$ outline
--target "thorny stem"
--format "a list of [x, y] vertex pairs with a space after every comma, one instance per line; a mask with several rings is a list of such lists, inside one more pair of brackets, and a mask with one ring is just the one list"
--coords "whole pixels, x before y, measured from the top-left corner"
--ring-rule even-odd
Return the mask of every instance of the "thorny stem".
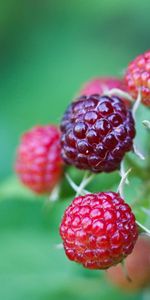
[[128, 174], [132, 171], [131, 170], [130, 168], [126, 173], [125, 172], [121, 179], [120, 183], [118, 187], [118, 192], [123, 199], [124, 197], [124, 188], [127, 178]]
[[[79, 186], [77, 186], [67, 173], [65, 175], [67, 180], [74, 191], [77, 193], [79, 189]], [[81, 193], [79, 194], [84, 195], [89, 192], [84, 189], [82, 189]]]
[[76, 195], [76, 198], [79, 194], [80, 196], [80, 194], [85, 187], [89, 184], [94, 177], [96, 175], [92, 174], [89, 174], [91, 173], [87, 171], [86, 173], [85, 171], [85, 174], [81, 182], [81, 183], [78, 188]]
[[73, 180], [72, 180], [68, 174], [65, 175], [70, 185], [76, 193], [76, 197], [80, 195], [84, 195], [88, 193], [91, 193], [86, 190], [85, 189], [85, 188], [90, 182], [94, 177], [96, 175], [92, 174], [88, 173], [90, 172], [85, 172], [84, 176], [79, 186], [75, 184]]

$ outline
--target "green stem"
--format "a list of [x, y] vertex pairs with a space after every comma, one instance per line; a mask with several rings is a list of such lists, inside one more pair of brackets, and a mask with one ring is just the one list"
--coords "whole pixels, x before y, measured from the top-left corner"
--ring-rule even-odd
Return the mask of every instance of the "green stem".
[[90, 173], [88, 170], [87, 173], [86, 171], [82, 181], [81, 182], [80, 186], [78, 188], [78, 192], [77, 190], [76, 196], [80, 195], [80, 194], [85, 187], [91, 182], [95, 175]]
[[150, 230], [140, 223], [141, 222], [136, 221], [136, 225], [137, 224], [139, 228], [141, 233], [146, 233], [149, 237], [150, 235]]
[[124, 197], [124, 189], [128, 175], [131, 171], [131, 167], [127, 172], [123, 174], [119, 185], [118, 188], [118, 192], [123, 199]]
[[85, 189], [86, 186], [91, 182], [95, 175], [90, 173], [88, 170], [87, 172], [85, 172], [84, 176], [79, 186], [75, 185], [77, 184], [73, 182], [75, 181], [72, 180], [68, 174], [65, 174], [66, 178], [68, 181], [73, 190], [76, 192], [76, 197], [80, 195], [84, 195], [88, 193], [91, 193], [86, 190]]

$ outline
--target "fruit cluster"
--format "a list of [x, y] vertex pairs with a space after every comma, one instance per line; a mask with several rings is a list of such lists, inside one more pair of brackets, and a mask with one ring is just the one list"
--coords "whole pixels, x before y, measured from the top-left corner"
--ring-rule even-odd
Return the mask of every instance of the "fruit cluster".
[[[87, 170], [92, 173], [111, 172], [120, 169], [120, 166], [126, 153], [134, 150], [135, 122], [132, 112], [136, 98], [140, 98], [140, 102], [150, 108], [150, 51], [139, 56], [129, 64], [123, 79], [108, 77], [100, 77], [92, 80], [84, 85], [78, 94], [78, 98], [73, 101], [68, 107], [62, 118], [60, 129], [53, 125], [39, 126], [33, 128], [22, 136], [20, 145], [18, 148], [15, 168], [20, 179], [25, 185], [38, 194], [50, 193], [58, 185], [60, 180], [63, 175], [63, 171], [65, 164], [74, 166], [78, 169], [82, 169]], [[139, 230], [135, 217], [130, 207], [123, 199], [119, 192], [110, 192], [88, 193], [85, 189], [79, 187], [77, 196], [66, 210], [62, 219], [60, 227], [60, 234], [63, 241], [63, 245], [67, 256], [70, 260], [80, 263], [86, 268], [93, 269], [106, 269], [121, 262], [132, 252], [138, 238]]]
[[135, 135], [135, 131], [134, 122], [131, 111], [126, 108], [125, 105], [121, 99], [115, 96], [110, 97], [106, 96], [93, 95], [81, 97], [75, 102], [71, 103], [64, 116], [61, 123], [61, 127], [62, 135], [61, 140], [62, 156], [65, 162], [75, 166], [80, 169], [85, 169], [95, 173], [104, 172], [111, 172], [119, 168], [122, 160], [126, 152], [132, 150], [133, 146], [133, 139]]

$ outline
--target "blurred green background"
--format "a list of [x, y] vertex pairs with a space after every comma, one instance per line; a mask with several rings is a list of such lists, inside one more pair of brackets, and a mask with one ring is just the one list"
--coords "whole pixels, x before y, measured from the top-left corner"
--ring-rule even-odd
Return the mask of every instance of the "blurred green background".
[[[124, 1], [114, 0], [69, 0], [0, 0], [0, 136], [1, 140], [0, 173], [0, 299], [7, 300], [20, 300], [28, 299], [32, 300], [79, 299], [93, 300], [102, 299], [137, 299], [148, 300], [150, 295], [148, 292], [133, 294], [125, 294], [106, 282], [102, 272], [93, 272], [85, 270], [81, 267], [70, 262], [66, 259], [63, 250], [56, 250], [55, 245], [59, 243], [58, 227], [64, 208], [69, 204], [69, 199], [61, 199], [60, 203], [53, 205], [48, 204], [44, 199], [35, 197], [20, 187], [12, 175], [15, 150], [22, 132], [36, 124], [59, 123], [61, 116], [67, 105], [74, 96], [83, 82], [97, 75], [110, 75], [121, 76], [129, 61], [150, 47], [150, 0], [128, 0]], [[102, 174], [98, 189], [115, 188], [119, 177], [109, 177], [108, 186], [105, 178]], [[140, 111], [139, 118], [148, 117], [148, 113], [144, 108]], [[139, 141], [146, 141], [148, 136], [139, 133]], [[137, 179], [133, 178], [133, 194], [139, 182]]]

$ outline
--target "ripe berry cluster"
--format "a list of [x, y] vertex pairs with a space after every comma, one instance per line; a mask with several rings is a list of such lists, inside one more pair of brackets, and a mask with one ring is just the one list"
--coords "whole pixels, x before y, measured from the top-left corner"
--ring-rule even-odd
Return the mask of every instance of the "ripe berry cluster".
[[80, 169], [87, 169], [95, 173], [102, 172], [110, 172], [120, 167], [120, 164], [126, 152], [132, 150], [133, 146], [133, 139], [135, 135], [134, 121], [130, 110], [126, 109], [125, 105], [121, 99], [115, 96], [110, 97], [106, 96], [93, 95], [89, 96], [82, 96], [76, 101], [71, 104], [64, 115], [61, 125], [62, 137], [61, 136], [62, 156], [66, 163], [73, 165]]
[[[23, 135], [17, 154], [16, 167], [16, 171], [22, 182], [36, 193], [42, 194], [51, 192], [59, 182], [63, 173], [63, 167], [65, 164], [74, 166], [78, 169], [83, 169], [94, 173], [109, 172], [119, 169], [126, 152], [134, 150], [135, 122], [132, 112], [133, 105], [137, 97], [141, 97], [141, 102], [148, 107], [150, 104], [150, 50], [142, 55], [138, 56], [127, 68], [124, 79], [108, 77], [100, 77], [92, 80], [84, 85], [79, 94], [78, 98], [71, 103], [64, 114], [60, 126], [60, 130], [54, 125], [41, 126], [35, 127]], [[112, 192], [86, 193], [81, 192], [81, 195], [77, 196], [66, 210], [63, 217], [60, 227], [60, 233], [66, 254], [69, 259], [82, 264], [84, 267], [92, 269], [106, 269], [113, 265], [116, 265], [132, 252], [138, 236], [138, 228], [132, 211], [128, 204], [124, 201], [119, 193]]]

